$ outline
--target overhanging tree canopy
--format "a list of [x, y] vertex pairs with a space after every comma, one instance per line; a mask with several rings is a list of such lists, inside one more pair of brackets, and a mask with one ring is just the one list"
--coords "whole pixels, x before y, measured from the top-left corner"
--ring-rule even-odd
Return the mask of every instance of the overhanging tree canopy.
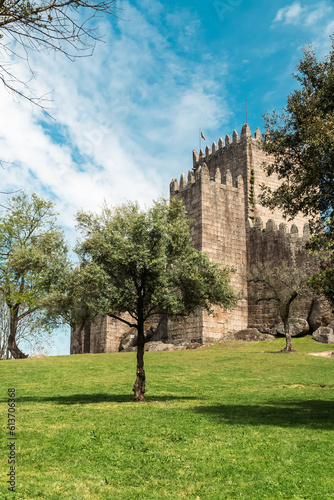
[[282, 180], [282, 184], [274, 191], [267, 188], [262, 199], [265, 204], [273, 208], [280, 207], [287, 216], [293, 217], [299, 212], [316, 219], [322, 214], [323, 218], [333, 219], [334, 213], [334, 38], [332, 38], [332, 49], [323, 61], [318, 60], [311, 46], [304, 48], [304, 57], [297, 66], [298, 73], [293, 75], [299, 84], [299, 89], [291, 93], [288, 97], [284, 113], [279, 114], [275, 111], [264, 116], [267, 133], [267, 140], [263, 142], [263, 147], [266, 152], [274, 156], [274, 163], [266, 166], [268, 174], [276, 172]]
[[[84, 297], [80, 300], [85, 302], [86, 308], [98, 315], [108, 315], [136, 328], [138, 332], [137, 365], [137, 377], [133, 388], [135, 401], [143, 400], [145, 391], [144, 350], [144, 322], [151, 316], [157, 314], [166, 314], [175, 318], [188, 315], [200, 307], [210, 310], [212, 304], [231, 308], [235, 303], [235, 296], [229, 284], [229, 270], [220, 268], [209, 261], [207, 255], [194, 249], [191, 242], [190, 225], [181, 201], [175, 199], [169, 204], [163, 200], [156, 202], [152, 208], [146, 211], [140, 210], [138, 204], [128, 203], [115, 208], [104, 206], [100, 214], [95, 214], [80, 212], [77, 216], [78, 226], [83, 235], [83, 240], [78, 244], [77, 251], [81, 262], [80, 271], [86, 284]], [[131, 319], [124, 318], [123, 313], [128, 313]]]
[[105, 0], [98, 2], [87, 0], [38, 0], [34, 1], [24, 0], [0, 0], [0, 54], [2, 61], [0, 65], [0, 79], [7, 88], [41, 106], [40, 99], [33, 96], [27, 82], [21, 80], [18, 73], [13, 67], [13, 63], [23, 60], [27, 62], [32, 78], [34, 74], [29, 63], [29, 54], [31, 50], [39, 52], [46, 50], [60, 52], [72, 60], [78, 56], [91, 55], [95, 41], [99, 39], [99, 35], [92, 26], [91, 20], [98, 15], [110, 15], [115, 14], [115, 0]]

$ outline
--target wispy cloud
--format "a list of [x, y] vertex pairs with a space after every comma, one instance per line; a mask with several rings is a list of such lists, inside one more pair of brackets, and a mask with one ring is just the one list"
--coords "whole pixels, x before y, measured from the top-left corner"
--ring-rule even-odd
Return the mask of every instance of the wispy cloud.
[[[330, 37], [334, 32], [334, 6], [332, 1], [325, 0], [317, 3], [309, 4], [299, 2], [295, 2], [278, 10], [272, 24], [272, 28], [278, 27], [281, 24], [288, 28], [293, 27], [299, 29], [301, 33], [305, 33], [306, 39], [303, 34], [303, 40], [311, 43], [317, 50], [318, 57], [323, 57], [329, 51], [331, 44]], [[298, 49], [303, 48], [300, 43]]]
[[279, 9], [274, 20], [274, 22], [282, 22], [285, 24], [291, 24], [295, 25], [301, 22], [302, 17], [305, 10], [301, 5], [299, 2], [294, 2], [292, 5]]
[[[13, 161], [2, 182], [2, 188], [23, 188], [52, 198], [56, 201], [62, 224], [68, 228], [69, 237], [73, 240], [74, 214], [78, 209], [96, 210], [105, 198], [115, 205], [127, 199], [137, 199], [143, 204], [148, 204], [162, 193], [167, 195], [169, 182], [172, 177], [191, 167], [191, 150], [196, 144], [198, 127], [213, 128], [219, 123], [227, 123], [231, 113], [223, 94], [221, 78], [227, 71], [225, 63], [213, 69], [210, 63], [199, 62], [195, 65], [172, 47], [157, 25], [151, 23], [145, 13], [127, 4], [124, 16], [130, 21], [118, 20], [115, 26], [105, 23], [102, 29], [106, 34], [106, 43], [98, 45], [93, 58], [82, 59], [74, 63], [58, 57], [52, 58], [41, 54], [33, 57], [33, 65], [37, 70], [36, 91], [40, 94], [53, 90], [53, 121], [24, 103], [17, 104], [2, 88], [0, 94], [1, 115], [8, 118], [0, 122], [0, 137], [1, 157]], [[195, 17], [186, 34], [187, 38], [195, 37], [199, 20]], [[161, 4], [157, 3], [153, 15], [162, 16]], [[173, 21], [165, 17], [165, 25]], [[197, 77], [205, 73], [205, 79]]]
[[310, 5], [303, 5], [299, 2], [294, 2], [290, 5], [288, 5], [278, 10], [274, 19], [273, 23], [282, 23], [286, 25], [294, 25], [292, 26], [302, 25], [309, 28], [313, 27], [317, 28], [319, 22], [326, 18], [330, 20], [330, 14], [333, 14], [333, 7], [332, 3], [323, 1], [318, 3]]

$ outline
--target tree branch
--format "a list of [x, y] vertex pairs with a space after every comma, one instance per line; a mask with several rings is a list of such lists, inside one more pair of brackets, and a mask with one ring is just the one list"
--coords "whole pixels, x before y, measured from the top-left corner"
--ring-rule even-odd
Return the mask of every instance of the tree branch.
[[115, 315], [111, 313], [107, 313], [107, 315], [126, 324], [131, 328], [136, 328], [136, 330], [138, 326], [136, 322], [136, 324], [131, 323], [123, 318], [119, 316]]
[[[0, 0], [0, 49], [11, 58], [10, 62], [1, 62], [0, 67], [0, 80], [9, 91], [46, 111], [44, 96], [38, 98], [33, 95], [29, 82], [35, 76], [29, 62], [29, 51], [41, 52], [46, 49], [62, 53], [71, 60], [92, 55], [96, 42], [101, 40], [94, 27], [90, 27], [91, 21], [99, 15], [104, 15], [117, 17], [116, 13], [122, 9], [115, 7], [115, 0], [105, 0], [101, 2], [95, 2], [91, 0], [65, 0], [38, 1], [31, 3], [26, 0], [19, 0], [15, 2], [9, 2], [5, 0]], [[28, 81], [24, 82], [5, 66], [12, 64], [12, 58], [25, 60], [30, 72], [31, 77]], [[21, 47], [23, 54], [18, 51]]]

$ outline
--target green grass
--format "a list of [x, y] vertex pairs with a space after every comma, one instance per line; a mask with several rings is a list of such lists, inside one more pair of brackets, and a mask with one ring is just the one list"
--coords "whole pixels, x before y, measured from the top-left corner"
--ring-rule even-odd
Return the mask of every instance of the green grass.
[[[334, 499], [334, 358], [308, 357], [307, 352], [329, 350], [334, 348], [305, 338], [293, 340], [297, 353], [285, 354], [276, 353], [284, 346], [284, 339], [258, 343], [224, 343], [200, 350], [145, 353], [147, 381], [147, 403], [133, 403], [131, 390], [135, 375], [135, 353], [100, 354], [7, 361], [0, 362], [1, 380], [1, 429], [2, 443], [0, 497], [6, 499], [146, 499], [192, 499], [209, 500], [240, 499]], [[7, 491], [7, 393], [8, 387], [15, 387], [17, 395], [16, 416], [17, 457], [16, 494]]]

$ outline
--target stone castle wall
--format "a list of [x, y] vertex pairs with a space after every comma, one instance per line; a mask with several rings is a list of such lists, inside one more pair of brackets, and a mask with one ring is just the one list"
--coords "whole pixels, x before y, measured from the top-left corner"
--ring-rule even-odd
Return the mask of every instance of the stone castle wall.
[[70, 354], [117, 352], [121, 338], [129, 328], [127, 325], [119, 321], [113, 319], [108, 316], [103, 317], [99, 317], [92, 323], [87, 322], [82, 329], [74, 327], [71, 330], [71, 341]]
[[[305, 223], [302, 232], [294, 223], [290, 224], [282, 223], [279, 225], [269, 218], [265, 225], [260, 217], [253, 222], [248, 220], [247, 237], [248, 246], [247, 257], [247, 269], [251, 271], [253, 267], [264, 265], [275, 267], [281, 267], [284, 263], [301, 269], [307, 269], [311, 266], [315, 273], [316, 266], [316, 262], [314, 258], [305, 247], [309, 240], [310, 235], [308, 223]], [[269, 333], [275, 325], [281, 322], [274, 302], [270, 300], [257, 303], [252, 299], [257, 296], [265, 298], [264, 290], [266, 286], [260, 283], [248, 283], [248, 326], [258, 328], [261, 332]], [[291, 309], [291, 316], [301, 318], [307, 320], [311, 312], [314, 298], [310, 295], [295, 300]]]
[[[246, 277], [250, 264], [262, 259], [274, 262], [275, 258], [283, 254], [288, 260], [296, 249], [291, 243], [298, 231], [303, 231], [306, 220], [302, 217], [295, 219], [292, 228], [292, 235], [278, 240], [271, 229], [283, 223], [283, 216], [279, 210], [271, 211], [259, 203], [262, 183], [274, 189], [280, 185], [277, 175], [267, 176], [263, 168], [263, 163], [272, 161], [261, 148], [261, 133], [259, 127], [252, 138], [249, 126], [245, 123], [239, 136], [235, 129], [231, 138], [227, 134], [224, 141], [220, 138], [217, 146], [214, 141], [211, 149], [207, 146], [205, 151], [193, 152], [193, 169], [188, 172], [188, 181], [183, 173], [179, 182], [173, 178], [170, 187], [170, 195], [181, 198], [193, 223], [193, 240], [196, 248], [207, 252], [212, 260], [223, 267], [228, 266], [236, 270], [231, 276], [231, 284], [241, 297], [236, 308], [230, 311], [215, 307], [213, 316], [201, 311], [185, 324], [174, 323], [170, 325], [169, 335], [172, 341], [180, 330], [188, 339], [193, 335], [203, 343], [220, 339], [226, 333], [247, 328], [251, 324], [259, 324], [269, 314], [271, 325], [277, 316], [275, 307], [271, 304], [250, 308], [248, 301], [248, 289]], [[268, 224], [266, 229], [258, 238], [260, 224]], [[302, 255], [309, 254], [297, 241]], [[253, 232], [250, 227], [255, 220]], [[201, 336], [197, 334], [201, 327]], [[305, 240], [310, 236], [307, 232]], [[284, 232], [283, 227], [280, 234]]]
[[[250, 326], [272, 325], [278, 322], [276, 308], [270, 303], [254, 306], [248, 298], [250, 292], [246, 278], [249, 268], [256, 263], [270, 262], [275, 265], [282, 261], [293, 261], [298, 265], [303, 265], [310, 257], [305, 247], [309, 234], [305, 218], [299, 216], [287, 225], [280, 210], [271, 211], [260, 204], [261, 185], [265, 185], [274, 189], [278, 187], [280, 182], [276, 174], [267, 177], [262, 165], [273, 160], [261, 148], [261, 131], [257, 128], [253, 138], [247, 123], [242, 129], [240, 136], [234, 131], [231, 138], [227, 135], [224, 142], [220, 137], [218, 147], [214, 141], [211, 149], [207, 146], [205, 150], [193, 151], [193, 167], [186, 176], [182, 173], [179, 182], [174, 178], [170, 185], [170, 197], [176, 196], [182, 199], [192, 223], [192, 235], [194, 246], [199, 250], [206, 251], [211, 259], [223, 267], [228, 266], [236, 271], [231, 274], [231, 284], [240, 296], [237, 307], [230, 312], [216, 307], [212, 316], [201, 310], [182, 321], [173, 322], [168, 319], [166, 335], [171, 342], [178, 343], [197, 342], [206, 343], [220, 339], [228, 332], [241, 330]], [[90, 330], [90, 342], [85, 341], [77, 342], [73, 333], [73, 350], [84, 352], [117, 352], [119, 341], [129, 327], [119, 322], [104, 318]], [[310, 314], [310, 306], [305, 304], [298, 309], [306, 316]]]
[[[232, 138], [228, 135], [225, 136], [225, 141], [219, 137], [218, 148], [214, 141], [211, 148], [206, 145], [205, 152], [201, 149], [198, 155], [197, 151], [193, 151], [193, 171], [196, 171], [201, 165], [206, 164], [209, 170], [210, 179], [214, 179], [218, 168], [219, 169], [222, 183], [226, 184], [226, 174], [228, 170], [232, 175], [234, 184], [238, 176], [243, 177], [245, 195], [244, 214], [246, 219], [261, 217], [264, 223], [269, 219], [273, 219], [275, 223], [280, 223], [284, 221], [282, 212], [278, 209], [272, 211], [260, 204], [260, 196], [263, 184], [275, 190], [280, 184], [277, 174], [272, 174], [269, 178], [263, 168], [263, 164], [267, 164], [272, 162], [273, 158], [265, 153], [261, 146], [262, 137], [259, 127], [255, 130], [254, 137], [251, 136], [251, 132], [249, 127], [246, 123], [242, 128], [240, 137], [236, 130], [233, 131]], [[293, 222], [301, 231], [305, 223], [305, 218], [299, 214]], [[185, 176], [181, 174], [180, 185], [185, 180]]]

